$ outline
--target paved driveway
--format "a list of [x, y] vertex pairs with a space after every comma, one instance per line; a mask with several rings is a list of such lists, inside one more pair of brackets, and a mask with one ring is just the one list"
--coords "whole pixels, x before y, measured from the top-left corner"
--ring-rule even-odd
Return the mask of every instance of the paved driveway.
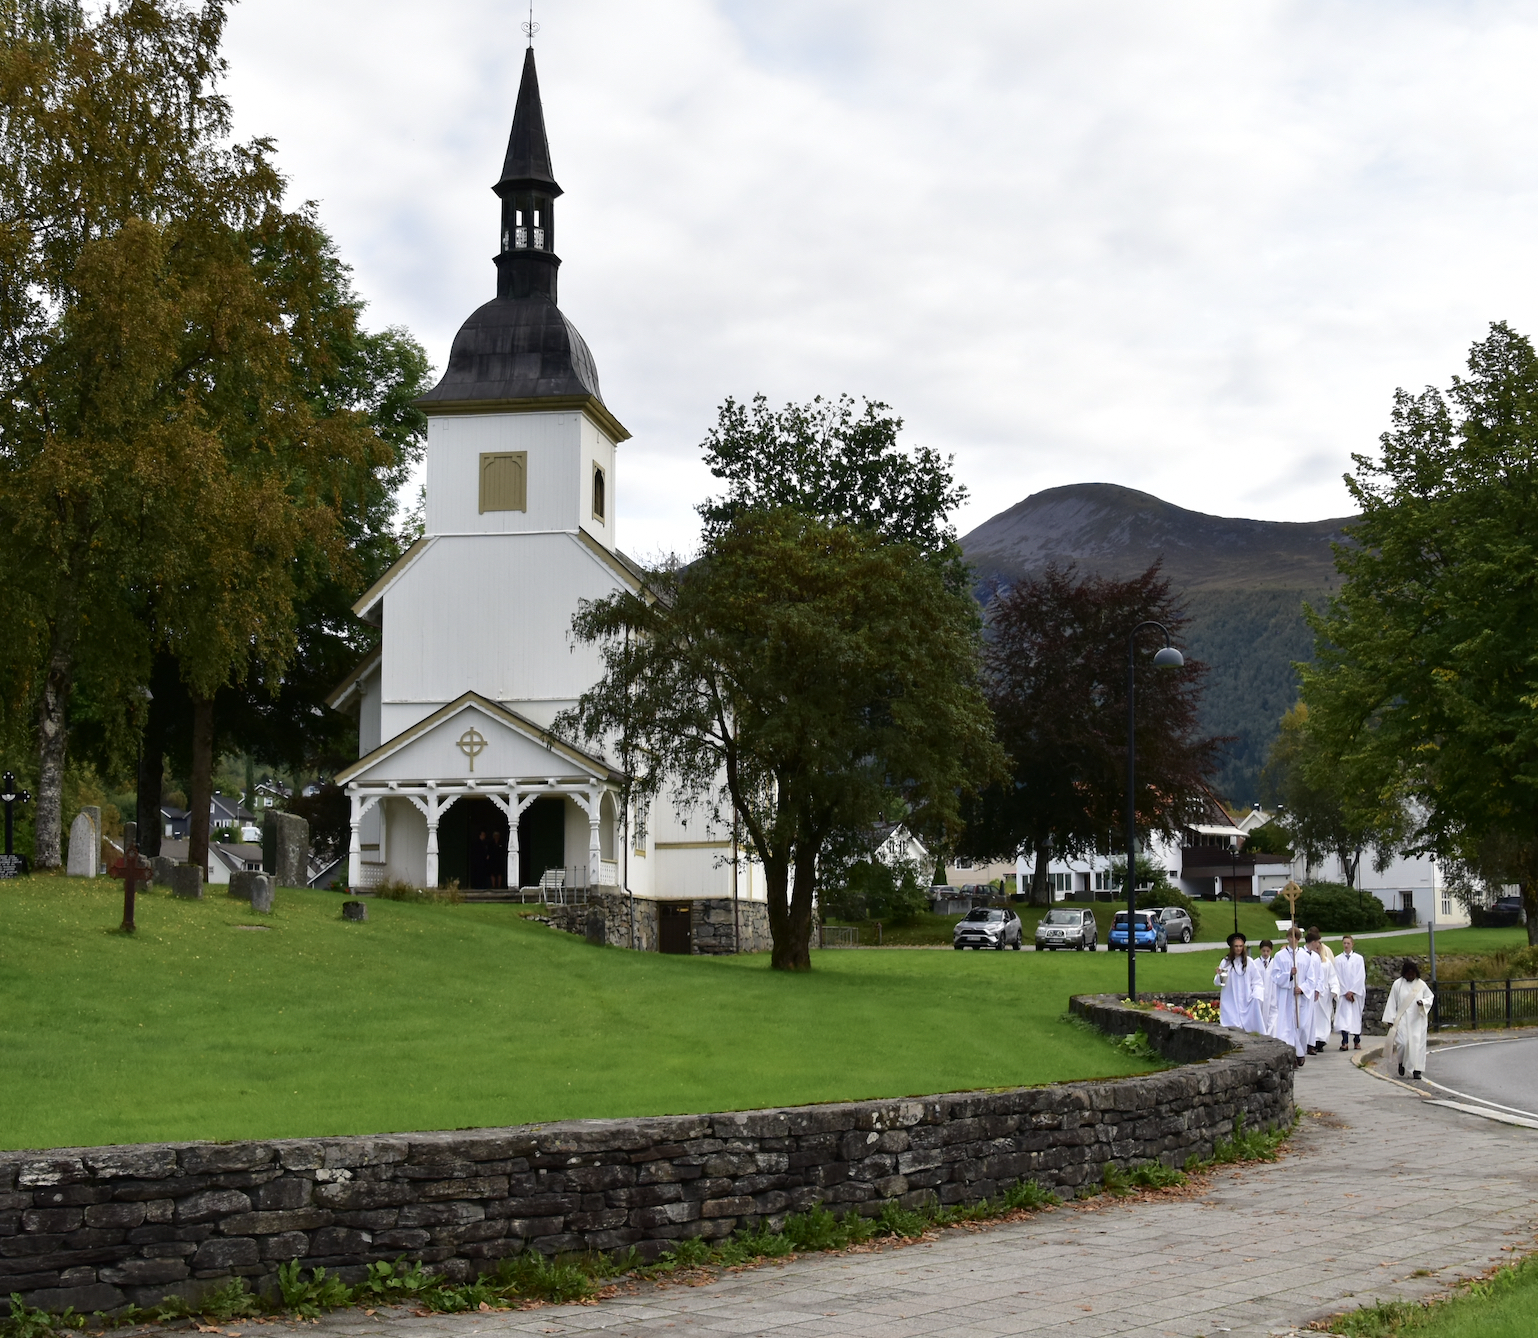
[[1414, 1092], [1360, 1071], [1334, 1050], [1307, 1062], [1297, 1092], [1309, 1118], [1282, 1162], [1217, 1174], [1200, 1193], [1181, 1198], [1066, 1207], [1015, 1223], [975, 1231], [952, 1230], [932, 1242], [856, 1255], [814, 1256], [728, 1275], [701, 1287], [639, 1285], [602, 1304], [452, 1317], [370, 1318], [346, 1311], [302, 1331], [337, 1338], [378, 1334], [390, 1338], [500, 1338], [504, 1335], [781, 1335], [810, 1338], [851, 1335], [980, 1338], [1025, 1334], [1182, 1338], [1287, 1334], [1313, 1318], [1383, 1297], [1424, 1295], [1486, 1269], [1532, 1244], [1538, 1221], [1538, 1131], [1496, 1123], [1427, 1103]]

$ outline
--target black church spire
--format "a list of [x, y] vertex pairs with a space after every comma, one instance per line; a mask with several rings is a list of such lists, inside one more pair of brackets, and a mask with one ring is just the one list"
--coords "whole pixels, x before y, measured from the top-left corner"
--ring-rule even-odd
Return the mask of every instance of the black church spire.
[[553, 176], [532, 44], [526, 51], [519, 90], [501, 178], [493, 188], [501, 199], [501, 248], [496, 260], [498, 271], [498, 296], [522, 297], [541, 292], [556, 301], [556, 275], [560, 262], [554, 251], [553, 200], [563, 193]]
[[630, 435], [603, 406], [595, 363], [581, 335], [556, 305], [556, 274], [561, 262], [554, 252], [553, 200], [563, 193], [553, 177], [532, 47], [526, 53], [512, 127], [501, 177], [493, 188], [501, 200], [501, 248], [495, 259], [498, 273], [497, 296], [476, 310], [462, 325], [453, 342], [444, 375], [436, 387], [417, 402], [428, 413], [582, 407], [617, 442]]

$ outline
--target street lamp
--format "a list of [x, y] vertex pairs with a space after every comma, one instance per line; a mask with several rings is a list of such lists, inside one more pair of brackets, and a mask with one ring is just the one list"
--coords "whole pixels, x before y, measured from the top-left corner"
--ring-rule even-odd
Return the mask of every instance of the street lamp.
[[1136, 626], [1129, 635], [1127, 695], [1127, 744], [1126, 844], [1127, 862], [1126, 880], [1127, 914], [1128, 997], [1136, 1002], [1136, 847], [1137, 843], [1135, 801], [1135, 650], [1137, 637], [1144, 629], [1154, 628], [1164, 634], [1165, 645], [1154, 655], [1153, 664], [1155, 668], [1176, 669], [1184, 666], [1183, 655], [1170, 644], [1170, 633], [1164, 625], [1156, 621], [1145, 621]]
[[1240, 837], [1231, 835], [1230, 839], [1231, 853], [1231, 876], [1230, 885], [1231, 899], [1233, 903], [1234, 933], [1238, 933], [1237, 916], [1237, 880], [1236, 865]]

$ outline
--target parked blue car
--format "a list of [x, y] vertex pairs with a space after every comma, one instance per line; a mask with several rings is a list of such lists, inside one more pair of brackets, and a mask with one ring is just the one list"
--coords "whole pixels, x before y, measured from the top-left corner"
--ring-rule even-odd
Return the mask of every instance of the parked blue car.
[[[1165, 924], [1156, 917], [1156, 913], [1139, 911], [1136, 915], [1136, 949], [1141, 950], [1168, 952], [1168, 944]], [[1116, 912], [1108, 940], [1108, 951], [1125, 951], [1127, 947], [1127, 911]]]

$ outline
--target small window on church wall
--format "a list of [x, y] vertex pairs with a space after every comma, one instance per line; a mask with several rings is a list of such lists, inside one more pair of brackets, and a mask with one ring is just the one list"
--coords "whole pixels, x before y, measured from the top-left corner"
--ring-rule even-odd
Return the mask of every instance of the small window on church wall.
[[479, 513], [503, 511], [526, 511], [526, 452], [508, 452], [504, 453], [483, 453], [480, 457]]
[[593, 473], [592, 498], [592, 516], [601, 523], [605, 520], [606, 504], [606, 483], [604, 470], [595, 464]]

